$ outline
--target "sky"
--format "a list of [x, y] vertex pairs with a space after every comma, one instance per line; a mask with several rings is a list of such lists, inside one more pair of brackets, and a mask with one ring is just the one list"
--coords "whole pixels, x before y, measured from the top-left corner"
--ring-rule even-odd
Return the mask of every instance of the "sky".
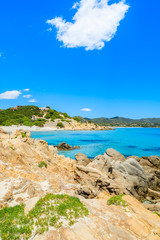
[[80, 115], [84, 117], [94, 118], [99, 117], [109, 117], [120, 116], [133, 118], [154, 117], [160, 117], [160, 73], [159, 69], [160, 61], [160, 31], [159, 27], [160, 23], [159, 11], [160, 7], [160, 1], [156, 0], [153, 4], [150, 0], [128, 0], [124, 1], [118, 0], [80, 0], [76, 2], [76, 0], [42, 0], [6, 0], [0, 3], [0, 108], [3, 109], [18, 105], [36, 105], [41, 107], [49, 106], [59, 111], [66, 112], [72, 116]]

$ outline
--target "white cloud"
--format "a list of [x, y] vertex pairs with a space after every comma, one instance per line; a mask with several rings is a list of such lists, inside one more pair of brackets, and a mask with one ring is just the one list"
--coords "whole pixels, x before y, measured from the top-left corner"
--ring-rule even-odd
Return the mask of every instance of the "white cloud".
[[3, 93], [0, 94], [0, 99], [17, 99], [20, 95], [21, 93], [22, 95], [21, 91], [14, 90], [12, 91], [7, 91]]
[[35, 99], [30, 99], [28, 102], [34, 103], [37, 102]]
[[90, 108], [82, 108], [81, 111], [89, 112], [92, 111]]
[[53, 19], [47, 21], [47, 23], [51, 25], [56, 27], [57, 31], [57, 39], [63, 42], [63, 46], [69, 48], [81, 47], [85, 47], [86, 50], [101, 49], [104, 47], [104, 43], [109, 41], [113, 38], [117, 31], [117, 27], [120, 25], [120, 21], [125, 17], [125, 14], [130, 7], [125, 3], [125, 0], [121, 0], [117, 3], [109, 4], [109, 0], [81, 0], [74, 4], [72, 8], [77, 9], [76, 13], [73, 17], [71, 22], [67, 22], [61, 17], [57, 17]]
[[31, 90], [29, 89], [25, 89], [22, 91], [26, 91], [27, 92]]
[[23, 95], [23, 98], [31, 98], [33, 96], [31, 95]]

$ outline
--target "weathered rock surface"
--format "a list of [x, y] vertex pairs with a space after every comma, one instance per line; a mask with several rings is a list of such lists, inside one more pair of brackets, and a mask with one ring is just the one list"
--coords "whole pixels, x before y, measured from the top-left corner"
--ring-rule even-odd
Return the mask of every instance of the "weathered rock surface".
[[19, 138], [17, 139], [22, 138], [30, 138], [31, 136], [31, 132], [30, 131], [22, 130], [16, 130], [12, 132], [10, 136], [11, 139], [16, 139]]
[[[144, 239], [149, 240], [160, 240], [160, 218], [150, 211], [155, 211], [159, 213], [160, 205], [160, 197], [159, 184], [160, 174], [159, 157], [139, 158], [133, 156], [127, 159], [121, 154], [111, 149], [91, 160], [79, 153], [76, 161], [58, 154], [57, 148], [48, 145], [45, 141], [36, 139], [31, 139], [29, 132], [24, 134], [20, 131], [11, 134], [11, 136], [4, 132], [3, 133], [5, 137], [1, 138], [0, 145], [0, 208], [7, 206], [13, 206], [24, 203], [26, 204], [25, 211], [26, 214], [32, 209], [40, 197], [42, 197], [47, 193], [63, 193], [79, 197], [82, 202], [86, 205], [89, 211], [89, 216], [80, 220], [71, 227], [62, 227], [57, 230], [53, 228], [42, 235], [36, 235], [31, 238], [37, 240], [103, 240], [140, 240]], [[107, 205], [107, 200], [114, 194], [121, 194], [123, 193], [127, 194], [123, 198], [128, 204], [125, 210], [122, 206]], [[47, 164], [47, 168], [41, 168], [37, 166], [42, 161]], [[148, 199], [152, 204], [147, 203], [143, 204], [138, 201]]]
[[62, 227], [58, 230], [52, 230], [40, 236], [33, 238], [36, 240], [85, 240], [140, 240], [144, 239], [149, 240], [160, 240], [160, 218], [154, 214], [144, 208], [143, 205], [134, 198], [129, 196], [125, 196], [124, 198], [128, 205], [126, 212], [122, 207], [118, 206], [107, 206], [106, 202], [109, 197], [105, 197], [102, 199], [80, 199], [87, 207], [90, 213], [89, 217], [82, 219], [71, 227]]
[[[132, 195], [139, 200], [142, 201], [146, 199], [149, 195], [153, 199], [159, 199], [160, 194], [159, 190], [160, 184], [160, 169], [157, 168], [159, 161], [159, 157], [155, 156], [157, 157], [144, 158], [147, 162], [147, 164], [141, 159], [133, 156], [126, 159], [122, 154], [113, 149], [107, 149], [106, 153], [102, 155], [97, 156], [94, 160], [87, 165], [85, 163], [85, 167], [79, 166], [80, 162], [77, 163], [77, 167], [75, 171], [75, 178], [81, 186], [77, 191], [82, 195], [89, 198], [93, 197], [101, 191], [104, 190], [108, 193], [112, 193], [119, 194], [123, 193]], [[93, 174], [93, 170], [98, 170], [99, 172]], [[90, 189], [85, 192], [84, 189]]]
[[1, 128], [0, 129], [0, 139], [8, 139], [9, 137], [9, 133], [8, 133]]
[[69, 150], [78, 149], [81, 147], [77, 146], [73, 147], [66, 143], [67, 142], [61, 142], [63, 143], [59, 143], [57, 147], [58, 150], [68, 151]]
[[75, 158], [77, 162], [77, 164], [86, 166], [87, 165], [91, 162], [92, 162], [92, 159], [89, 159], [85, 154], [79, 153], [77, 154], [75, 154]]
[[[48, 143], [42, 140], [35, 139], [31, 139], [29, 134], [26, 133], [25, 137], [21, 137], [22, 135], [22, 131], [11, 133], [11, 137], [9, 137], [0, 141], [0, 203], [0, 207], [8, 206], [12, 206], [23, 202], [33, 197], [40, 197], [47, 193], [54, 193], [66, 190], [66, 192], [72, 190], [72, 187], [68, 184], [73, 184], [73, 188], [74, 190], [74, 173], [75, 161], [70, 159], [63, 156], [58, 155], [57, 148], [52, 146], [48, 146]], [[47, 168], [42, 169], [37, 166], [41, 162], [45, 162], [47, 164]], [[20, 137], [14, 137], [18, 135]]]

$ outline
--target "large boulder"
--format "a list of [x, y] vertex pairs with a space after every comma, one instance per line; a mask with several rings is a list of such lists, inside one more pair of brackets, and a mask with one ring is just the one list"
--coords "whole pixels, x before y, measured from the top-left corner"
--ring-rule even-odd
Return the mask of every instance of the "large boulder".
[[92, 159], [89, 159], [85, 154], [79, 153], [77, 154], [75, 154], [75, 158], [77, 162], [77, 164], [87, 166], [91, 161], [92, 163]]
[[20, 139], [31, 138], [31, 132], [30, 131], [19, 129], [21, 130], [15, 130], [11, 133], [10, 138], [13, 139]]
[[114, 149], [111, 148], [106, 150], [106, 154], [111, 158], [111, 160], [117, 161], [121, 161], [121, 162], [125, 161], [125, 157], [119, 152]]
[[1, 128], [0, 129], [0, 139], [9, 139], [9, 133], [8, 133]]
[[127, 173], [125, 174], [136, 176], [142, 177], [146, 178], [142, 175], [144, 175], [144, 173], [143, 169], [138, 162], [134, 159], [130, 158], [131, 159], [128, 159], [124, 162], [120, 163], [122, 162], [117, 162], [115, 165], [116, 170], [121, 171], [119, 172]]

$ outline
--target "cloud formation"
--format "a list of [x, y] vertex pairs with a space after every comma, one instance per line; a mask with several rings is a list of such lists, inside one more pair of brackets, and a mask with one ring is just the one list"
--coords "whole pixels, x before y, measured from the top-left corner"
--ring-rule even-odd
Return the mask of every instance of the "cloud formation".
[[117, 27], [120, 25], [120, 21], [125, 17], [125, 13], [128, 11], [129, 7], [125, 2], [125, 0], [121, 0], [117, 3], [109, 4], [109, 0], [81, 0], [75, 3], [72, 8], [77, 10], [76, 14], [72, 17], [72, 22], [67, 22], [61, 17], [57, 17], [46, 22], [52, 26], [55, 26], [57, 30], [57, 39], [62, 42], [64, 47], [70, 48], [83, 47], [87, 50], [101, 49], [104, 47], [105, 43], [109, 41], [113, 38], [117, 31]]
[[23, 89], [23, 91], [27, 91], [26, 92], [30, 91], [30, 89]]
[[31, 98], [33, 96], [31, 95], [27, 94], [29, 95], [23, 95], [23, 98]]
[[82, 108], [81, 111], [89, 112], [92, 111], [90, 108]]
[[37, 102], [35, 99], [30, 99], [28, 102], [34, 103]]
[[12, 91], [7, 91], [3, 93], [0, 94], [0, 98], [1, 100], [4, 99], [8, 99], [6, 100], [13, 99], [17, 99], [20, 95], [21, 93], [22, 95], [21, 91], [14, 90]]

